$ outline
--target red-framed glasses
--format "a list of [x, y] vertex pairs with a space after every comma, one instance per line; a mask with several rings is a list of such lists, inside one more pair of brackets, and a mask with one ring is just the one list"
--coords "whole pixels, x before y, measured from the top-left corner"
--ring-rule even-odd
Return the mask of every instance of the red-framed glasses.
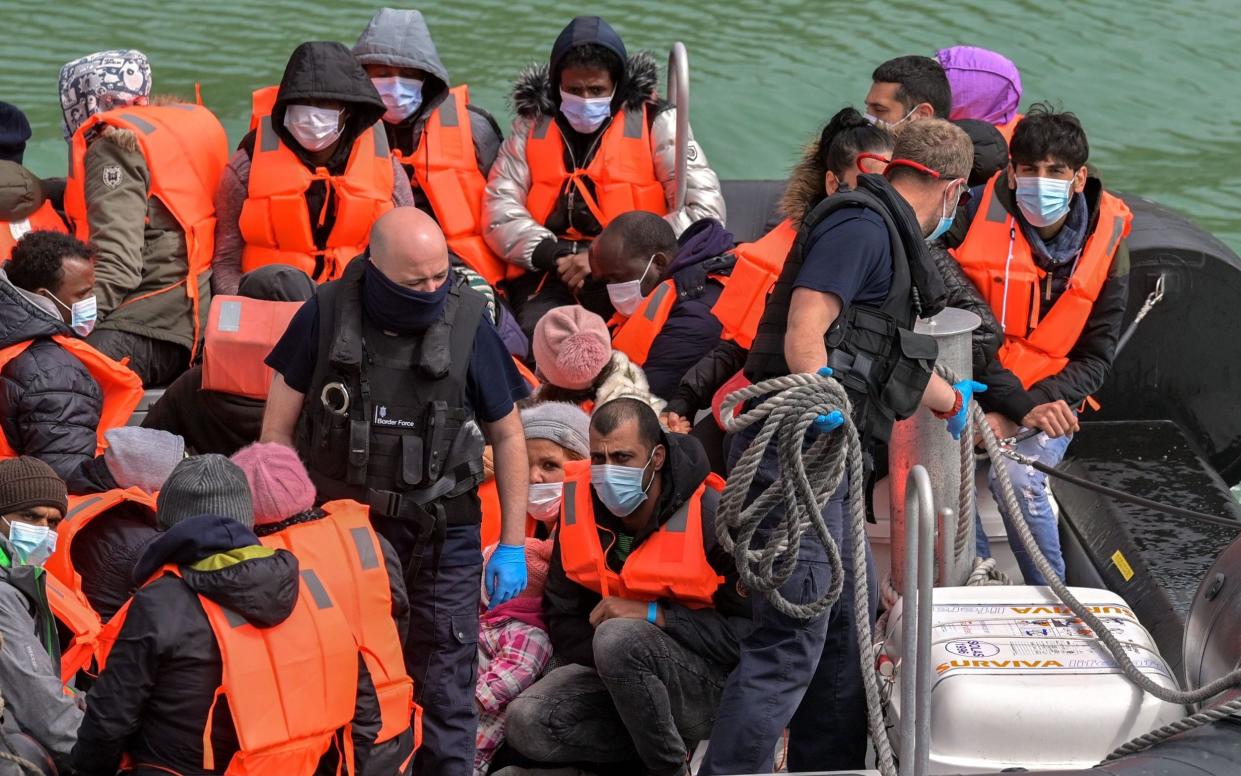
[[857, 154], [855, 162], [860, 173], [869, 174], [870, 172], [861, 165], [864, 160], [873, 160], [879, 162], [886, 167], [892, 161], [887, 157], [878, 154], [865, 152]]

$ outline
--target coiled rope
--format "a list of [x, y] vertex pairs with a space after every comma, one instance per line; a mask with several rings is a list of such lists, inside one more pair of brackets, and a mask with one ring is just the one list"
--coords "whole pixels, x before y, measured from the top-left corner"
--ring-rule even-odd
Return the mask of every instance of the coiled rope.
[[[1092, 630], [1110, 654], [1118, 667], [1129, 681], [1159, 700], [1179, 705], [1199, 704], [1241, 683], [1241, 669], [1236, 669], [1195, 690], [1183, 690], [1163, 687], [1137, 668], [1120, 641], [1101, 619], [1080, 602], [1059, 577], [1037, 544], [1026, 522], [1004, 461], [1007, 455], [990, 426], [981, 407], [974, 403], [971, 410], [973, 424], [979, 431], [1001, 491], [1000, 507], [1006, 511], [1024, 547], [1048, 586], [1065, 605]], [[1142, 750], [1173, 735], [1205, 725], [1241, 710], [1241, 697], [1233, 701], [1194, 714], [1127, 742], [1107, 756], [1105, 762]], [[956, 382], [956, 378], [949, 369], [936, 368], [949, 382]]]
[[[770, 379], [735, 392], [726, 398], [721, 411], [728, 432], [737, 433], [761, 421], [761, 427], [730, 473], [717, 513], [717, 539], [734, 557], [741, 579], [748, 589], [765, 594], [776, 609], [795, 619], [810, 620], [825, 613], [839, 600], [843, 587], [843, 567], [839, 550], [822, 517], [822, 509], [838, 488], [847, 466], [849, 482], [846, 534], [853, 547], [854, 611], [869, 612], [861, 445], [846, 392], [836, 379], [817, 374], [798, 374]], [[1180, 705], [1199, 704], [1241, 683], [1240, 668], [1193, 691], [1164, 688], [1136, 667], [1121, 643], [1108, 627], [1073, 595], [1043, 555], [1025, 521], [1004, 460], [1006, 455], [978, 403], [971, 403], [971, 426], [978, 430], [1000, 486], [1001, 504], [1031, 559], [1057, 597], [1096, 634], [1128, 680], [1157, 699]], [[892, 747], [884, 724], [878, 681], [872, 666], [873, 636], [868, 616], [855, 619], [870, 734], [876, 750], [878, 770], [885, 776], [896, 776]], [[809, 602], [791, 602], [777, 590], [794, 573], [802, 537], [811, 530], [825, 547], [832, 570], [832, 585], [822, 597]], [[1104, 762], [1139, 751], [1173, 735], [1197, 728], [1241, 711], [1241, 697], [1190, 716], [1128, 742], [1109, 755]], [[973, 456], [967, 453], [973, 429], [964, 430], [961, 455], [962, 477], [959, 519], [953, 553], [958, 559], [967, 547], [967, 520], [973, 520]], [[746, 505], [765, 452], [773, 439], [777, 439], [778, 477]], [[839, 411], [846, 420], [836, 433], [818, 434], [807, 447], [807, 433], [817, 417]], [[994, 562], [980, 561], [969, 578], [972, 584], [987, 584], [994, 576]], [[734, 411], [742, 402], [767, 397], [749, 411], [734, 417]], [[953, 384], [958, 380], [950, 370], [939, 366], [936, 371]], [[777, 518], [771, 514], [777, 505], [784, 505]]]
[[[723, 404], [721, 415], [726, 419], [726, 430], [734, 434], [762, 421], [762, 426], [731, 472], [717, 510], [716, 534], [721, 545], [733, 554], [740, 577], [749, 590], [763, 592], [777, 610], [793, 618], [807, 620], [826, 613], [839, 599], [843, 586], [843, 568], [839, 550], [822, 517], [822, 509], [839, 487], [847, 466], [849, 478], [847, 521], [843, 532], [853, 548], [854, 609], [861, 614], [870, 611], [866, 567], [865, 506], [863, 491], [863, 459], [858, 432], [852, 421], [852, 409], [843, 386], [833, 378], [815, 374], [796, 374], [764, 381], [731, 394]], [[868, 724], [881, 775], [893, 776], [897, 773], [892, 749], [884, 723], [878, 679], [873, 666], [873, 640], [869, 616], [855, 616], [860, 668], [867, 700]], [[795, 570], [801, 540], [811, 530], [825, 546], [832, 571], [831, 587], [822, 597], [810, 602], [791, 602], [777, 590]], [[772, 439], [777, 437], [779, 474], [749, 505], [745, 505], [764, 454]], [[846, 422], [834, 433], [817, 435], [807, 448], [806, 433], [817, 417], [839, 410]], [[759, 405], [734, 418], [732, 410], [745, 401], [767, 396]], [[778, 519], [768, 516], [778, 504], [784, 507]]]

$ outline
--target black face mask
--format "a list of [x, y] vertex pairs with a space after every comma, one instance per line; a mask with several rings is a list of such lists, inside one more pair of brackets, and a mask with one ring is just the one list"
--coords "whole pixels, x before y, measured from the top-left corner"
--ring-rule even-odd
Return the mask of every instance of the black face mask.
[[441, 317], [447, 299], [451, 277], [433, 292], [419, 292], [392, 282], [367, 258], [362, 286], [362, 301], [364, 310], [374, 323], [382, 329], [400, 334], [422, 333]]

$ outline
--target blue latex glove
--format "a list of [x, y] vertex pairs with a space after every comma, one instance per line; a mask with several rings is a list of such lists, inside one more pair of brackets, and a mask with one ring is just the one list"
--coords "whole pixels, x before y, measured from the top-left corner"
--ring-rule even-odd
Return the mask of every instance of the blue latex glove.
[[485, 586], [490, 607], [498, 606], [520, 594], [527, 586], [527, 572], [524, 545], [513, 545], [499, 544], [487, 564], [484, 573]]
[[825, 434], [835, 430], [844, 424], [844, 415], [838, 410], [834, 410], [827, 414], [821, 414], [812, 422], [812, 426], [819, 434]]
[[828, 377], [833, 376], [834, 372], [832, 368], [827, 366], [823, 366], [817, 370], [817, 374], [821, 376]]
[[975, 381], [961, 381], [951, 386], [962, 395], [962, 408], [952, 417], [947, 420], [947, 429], [954, 440], [959, 440], [968, 423], [971, 408], [970, 405], [973, 395], [987, 391], [987, 386]]

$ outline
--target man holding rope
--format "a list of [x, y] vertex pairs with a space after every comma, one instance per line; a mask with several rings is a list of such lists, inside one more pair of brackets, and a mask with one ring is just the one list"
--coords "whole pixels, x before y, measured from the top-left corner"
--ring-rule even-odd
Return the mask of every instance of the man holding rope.
[[[834, 378], [813, 388], [820, 413], [811, 423], [805, 442], [843, 426], [847, 411], [864, 450], [874, 441], [887, 441], [893, 421], [910, 416], [922, 404], [946, 421], [955, 438], [966, 428], [970, 398], [984, 387], [968, 381], [951, 385], [932, 372], [938, 348], [932, 338], [912, 332], [916, 320], [942, 310], [945, 291], [924, 239], [939, 237], [950, 226], [971, 168], [973, 149], [965, 132], [943, 120], [929, 119], [903, 127], [885, 176], [861, 175], [856, 190], [827, 198], [805, 219], [765, 311], [744, 371], [752, 382], [808, 373]], [[866, 704], [854, 618], [873, 617], [874, 611], [855, 611], [852, 542], [844, 540], [850, 476], [858, 477], [861, 462], [844, 460], [845, 443], [810, 448], [804, 472], [783, 471], [773, 433], [755, 422], [730, 439], [730, 477], [752, 478], [745, 504], [758, 502], [757, 517], [757, 541], [777, 546], [775, 568], [758, 565], [748, 576], [758, 582], [764, 574], [774, 584], [753, 593], [755, 629], [742, 640], [740, 660], [725, 689], [701, 775], [771, 772], [773, 747], [784, 729], [789, 729], [789, 771], [847, 770], [864, 768], [866, 749]], [[813, 487], [835, 478], [840, 481], [821, 511], [824, 531], [785, 532], [784, 511], [797, 509], [805, 490], [792, 480], [803, 474]], [[744, 452], [761, 434], [762, 460]], [[739, 531], [737, 557], [745, 559], [747, 533]]]

